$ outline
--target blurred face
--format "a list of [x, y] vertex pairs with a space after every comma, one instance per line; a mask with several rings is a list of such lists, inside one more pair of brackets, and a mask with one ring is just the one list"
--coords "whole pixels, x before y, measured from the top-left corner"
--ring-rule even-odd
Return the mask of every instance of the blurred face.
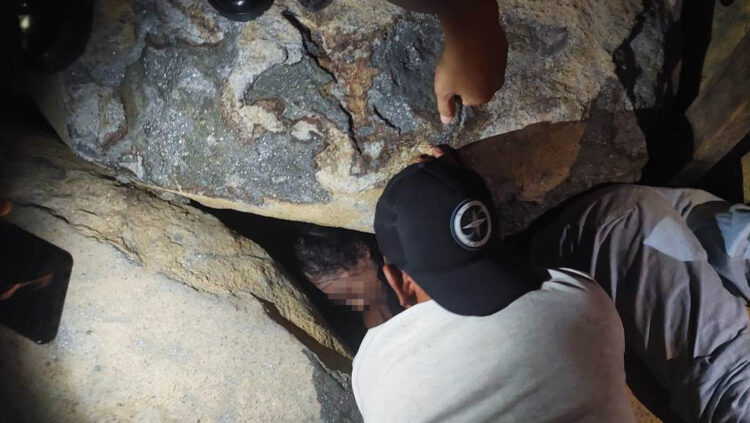
[[386, 291], [384, 286], [378, 278], [378, 268], [376, 264], [369, 256], [359, 259], [355, 265], [332, 274], [316, 277], [311, 277], [311, 282], [337, 304], [344, 304], [357, 311], [365, 311], [376, 305], [386, 304]]

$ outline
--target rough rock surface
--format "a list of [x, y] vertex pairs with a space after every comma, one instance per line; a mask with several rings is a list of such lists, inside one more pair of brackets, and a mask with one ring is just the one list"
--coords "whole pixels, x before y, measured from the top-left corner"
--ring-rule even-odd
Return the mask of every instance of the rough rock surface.
[[259, 302], [250, 300], [242, 303], [200, 292], [134, 262], [113, 247], [81, 233], [69, 224], [38, 208], [17, 206], [7, 218], [70, 252], [75, 260], [58, 338], [47, 345], [38, 345], [0, 326], [0, 421], [7, 422], [231, 422], [278, 423], [317, 422], [362, 422], [346, 380], [325, 369], [307, 348], [267, 316]]
[[[508, 236], [526, 228], [541, 214], [566, 200], [595, 186], [609, 182], [633, 182], [639, 179], [641, 168], [646, 164], [647, 154], [642, 141], [642, 134], [635, 124], [635, 117], [629, 113], [610, 113], [600, 109], [594, 108], [589, 119], [583, 122], [540, 123], [474, 143], [459, 150], [456, 155], [460, 162], [480, 174], [487, 183], [493, 198], [502, 233]], [[511, 161], [504, 162], [504, 157], [514, 157]]]
[[[203, 0], [96, 0], [92, 36], [82, 59], [58, 75], [34, 83], [38, 103], [61, 135], [80, 156], [117, 170], [122, 176], [194, 198], [214, 207], [229, 207], [258, 214], [371, 231], [374, 204], [387, 179], [432, 144], [449, 143], [455, 147], [541, 122], [573, 122], [589, 120], [595, 101], [609, 113], [626, 113], [633, 108], [650, 108], [657, 102], [664, 36], [678, 6], [674, 0], [643, 2], [636, 0], [595, 1], [565, 0], [550, 7], [549, 0], [503, 0], [499, 5], [510, 48], [505, 86], [487, 106], [462, 109], [457, 123], [446, 128], [439, 122], [432, 87], [435, 62], [441, 50], [440, 29], [435, 17], [406, 12], [381, 0], [337, 0], [320, 14], [304, 13], [294, 0], [278, 0], [268, 13], [254, 22], [241, 24], [222, 19]], [[621, 87], [616, 68], [628, 75], [627, 88], [633, 99], [601, 94]], [[609, 166], [603, 156], [597, 166]], [[515, 157], [501, 157], [510, 163]]]
[[269, 255], [255, 243], [232, 232], [214, 217], [189, 206], [165, 201], [146, 191], [121, 185], [116, 179], [98, 174], [102, 170], [75, 157], [66, 146], [53, 138], [18, 130], [3, 128], [0, 137], [0, 197], [12, 200], [16, 204], [45, 210], [62, 219], [85, 235], [110, 244], [141, 266], [187, 284], [197, 290], [235, 299], [241, 302], [263, 302], [271, 316], [275, 317], [318, 354], [332, 368], [346, 369], [348, 351], [330, 331], [304, 293], [286, 277]]

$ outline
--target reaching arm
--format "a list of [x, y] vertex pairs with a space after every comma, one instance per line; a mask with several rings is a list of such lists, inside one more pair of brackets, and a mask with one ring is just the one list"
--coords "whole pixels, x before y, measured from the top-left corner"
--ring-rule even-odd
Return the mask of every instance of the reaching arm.
[[464, 105], [475, 106], [489, 102], [503, 84], [507, 57], [507, 44], [504, 32], [499, 23], [499, 12], [496, 0], [388, 0], [392, 3], [414, 11], [437, 14], [439, 18], [445, 34], [445, 48], [436, 68], [435, 83], [435, 92], [441, 119], [446, 124], [451, 122], [455, 115], [455, 98], [460, 96]]

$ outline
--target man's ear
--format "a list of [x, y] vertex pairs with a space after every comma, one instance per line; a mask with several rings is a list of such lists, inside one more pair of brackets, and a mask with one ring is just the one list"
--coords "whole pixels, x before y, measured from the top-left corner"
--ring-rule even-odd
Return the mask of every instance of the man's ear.
[[393, 265], [387, 264], [383, 266], [383, 271], [389, 284], [396, 294], [402, 307], [407, 308], [416, 304], [417, 302], [417, 298], [413, 289], [411, 282], [404, 277], [405, 275], [400, 269]]

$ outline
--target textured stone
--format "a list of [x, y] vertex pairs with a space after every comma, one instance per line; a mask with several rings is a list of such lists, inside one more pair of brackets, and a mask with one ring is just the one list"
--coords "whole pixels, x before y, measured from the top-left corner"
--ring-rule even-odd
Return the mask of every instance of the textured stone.
[[307, 348], [268, 317], [260, 303], [251, 299], [241, 302], [200, 292], [134, 262], [113, 247], [83, 234], [74, 227], [43, 209], [17, 205], [8, 219], [70, 252], [75, 261], [57, 338], [49, 344], [37, 345], [0, 325], [0, 421], [77, 423], [90, 421], [133, 422], [361, 422], [348, 381], [325, 368]]
[[12, 200], [16, 205], [40, 208], [63, 220], [85, 235], [110, 244], [131, 260], [149, 270], [158, 272], [203, 292], [264, 304], [270, 315], [275, 317], [318, 354], [331, 368], [346, 369], [349, 353], [343, 345], [330, 331], [312, 304], [298, 286], [290, 281], [269, 255], [255, 243], [232, 232], [214, 217], [187, 205], [167, 202], [146, 191], [122, 185], [114, 178], [100, 175], [102, 170], [75, 157], [66, 146], [49, 137], [31, 134], [27, 131], [3, 128], [0, 133], [0, 197]]
[[693, 183], [706, 173], [737, 145], [750, 131], [750, 71], [750, 24], [750, 0], [741, 0], [725, 6], [717, 2], [712, 25], [712, 37], [703, 66], [702, 77], [698, 94], [685, 113], [691, 128], [693, 141], [690, 160], [671, 182], [678, 185], [688, 185]]
[[[597, 1], [567, 0], [551, 6], [547, 0], [505, 0], [499, 2], [510, 49], [505, 86], [487, 106], [461, 109], [456, 124], [446, 127], [439, 122], [433, 90], [434, 65], [441, 49], [441, 30], [433, 16], [409, 13], [383, 1], [338, 0], [317, 15], [303, 12], [295, 0], [278, 0], [265, 16], [244, 25], [218, 17], [205, 0], [96, 0], [92, 36], [84, 56], [67, 70], [32, 85], [51, 89], [35, 90], [38, 103], [60, 134], [80, 156], [116, 170], [121, 176], [190, 197], [211, 206], [232, 208], [270, 216], [371, 231], [374, 203], [388, 179], [431, 145], [448, 143], [455, 147], [542, 122], [575, 122], [589, 120], [594, 102], [611, 114], [655, 106], [664, 35], [678, 5], [674, 1], [649, 2], [645, 11], [640, 0]], [[623, 53], [617, 59], [633, 72], [634, 101], [621, 96], [601, 96], [617, 82], [613, 60], [616, 51]], [[609, 166], [606, 156], [596, 166]]]

